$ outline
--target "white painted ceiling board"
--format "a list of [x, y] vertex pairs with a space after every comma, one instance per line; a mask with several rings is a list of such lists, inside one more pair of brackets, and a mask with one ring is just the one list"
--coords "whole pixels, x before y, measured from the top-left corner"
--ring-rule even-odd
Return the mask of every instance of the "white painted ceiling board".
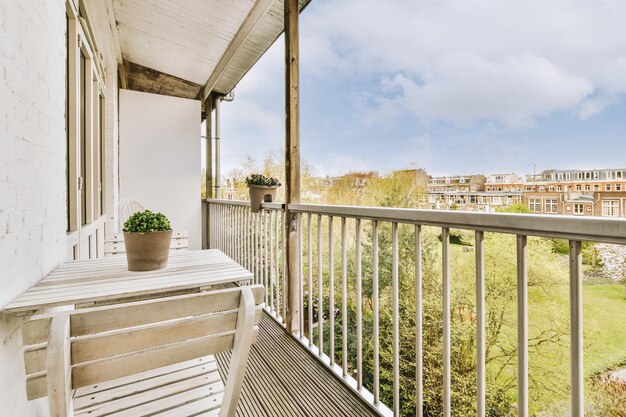
[[[255, 4], [257, 0], [113, 0], [115, 18], [117, 25], [123, 59], [140, 65], [202, 85], [206, 83], [221, 58]], [[274, 0], [269, 10], [251, 31], [243, 44], [237, 51], [215, 84], [213, 91], [225, 94], [231, 91], [235, 86], [274, 42], [283, 30], [283, 0]], [[302, 10], [311, 0], [299, 0]]]
[[254, 4], [252, 0], [114, 0], [114, 7], [123, 59], [200, 84], [206, 81]]

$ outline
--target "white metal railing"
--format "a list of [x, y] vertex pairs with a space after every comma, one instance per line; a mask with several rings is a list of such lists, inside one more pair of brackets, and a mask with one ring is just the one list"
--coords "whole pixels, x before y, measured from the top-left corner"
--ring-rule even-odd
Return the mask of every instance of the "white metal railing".
[[261, 284], [266, 288], [265, 297], [265, 308], [284, 326], [286, 307], [286, 280], [284, 218], [284, 206], [280, 204], [264, 203], [260, 213], [251, 213], [248, 202], [225, 200], [207, 200], [210, 214], [209, 223], [209, 247], [219, 249], [253, 273], [253, 284]]
[[[582, 296], [582, 241], [590, 241], [626, 244], [626, 221], [617, 219], [495, 213], [449, 212], [408, 209], [293, 204], [288, 207], [299, 230], [300, 266], [300, 334], [295, 335], [300, 341], [382, 415], [400, 415], [399, 253], [398, 226], [413, 227], [415, 243], [415, 375], [416, 397], [415, 414], [422, 417], [423, 385], [422, 226], [431, 226], [441, 228], [443, 320], [443, 410], [446, 417], [451, 417], [451, 346], [450, 229], [473, 230], [475, 235], [477, 372], [477, 416], [485, 417], [486, 394], [485, 329], [486, 325], [484, 243], [485, 232], [497, 232], [515, 235], [517, 252], [517, 302], [518, 328], [517, 407], [519, 416], [528, 417], [528, 257], [527, 237], [532, 236], [568, 239], [570, 248], [569, 258], [571, 399], [571, 417], [584, 417], [584, 400]], [[250, 214], [247, 202], [209, 200], [211, 236], [211, 246], [222, 249], [252, 271], [256, 282], [266, 286], [268, 296], [266, 308], [282, 323], [285, 316], [285, 306], [284, 205], [266, 203], [261, 214]], [[383, 405], [380, 400], [379, 253], [379, 230], [383, 223], [391, 224], [391, 253], [393, 384], [393, 403]], [[362, 228], [365, 221], [371, 229], [372, 260], [373, 370], [371, 391], [363, 386]], [[356, 325], [348, 329], [348, 282], [355, 287]], [[348, 277], [348, 225], [354, 228], [354, 277]], [[335, 281], [335, 229], [340, 230], [341, 278]], [[341, 318], [341, 346], [336, 350], [335, 315]], [[348, 331], [356, 331], [356, 353], [348, 351]], [[329, 339], [324, 339], [324, 317], [327, 312]], [[341, 311], [336, 313], [336, 296], [341, 293]], [[314, 329], [315, 310], [317, 310], [317, 341]], [[314, 288], [313, 270], [317, 270], [317, 288]], [[335, 350], [341, 351], [341, 361], [337, 362]], [[316, 245], [317, 259], [313, 260], [313, 249]], [[356, 365], [356, 373], [350, 371], [349, 365]], [[355, 364], [347, 358], [353, 353]], [[328, 243], [325, 252], [323, 242], [326, 238]], [[324, 255], [328, 261], [324, 270]], [[324, 306], [325, 292], [329, 294]], [[306, 246], [302, 240], [306, 232]]]

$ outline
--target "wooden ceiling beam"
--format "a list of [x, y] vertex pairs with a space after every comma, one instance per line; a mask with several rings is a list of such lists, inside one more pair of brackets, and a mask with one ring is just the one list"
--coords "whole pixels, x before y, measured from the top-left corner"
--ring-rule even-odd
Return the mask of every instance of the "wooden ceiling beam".
[[175, 76], [163, 73], [153, 69], [134, 63], [128, 61], [124, 61], [123, 66], [126, 74], [127, 82], [127, 88], [131, 90], [176, 97], [190, 99], [197, 99], [202, 90], [203, 86]]
[[[230, 43], [213, 71], [209, 77], [204, 87], [203, 99], [206, 99], [211, 92], [222, 75], [229, 65], [233, 58], [248, 38], [250, 34], [268, 12], [276, 0], [257, 0], [249, 13]], [[225, 94], [226, 92], [220, 92]]]

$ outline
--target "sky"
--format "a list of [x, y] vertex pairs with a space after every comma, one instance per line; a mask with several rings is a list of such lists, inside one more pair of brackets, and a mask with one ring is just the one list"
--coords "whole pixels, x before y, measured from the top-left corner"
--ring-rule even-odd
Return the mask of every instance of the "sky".
[[[339, 175], [351, 171], [387, 171], [420, 167], [433, 175], [509, 173], [527, 174], [550, 168], [626, 168], [626, 0], [609, 0], [313, 0], [301, 16], [300, 31], [301, 134], [301, 156], [318, 176]], [[235, 88], [235, 101], [222, 104], [222, 174], [240, 166], [247, 155], [256, 155], [258, 161], [271, 151], [282, 151], [284, 144], [284, 38], [279, 39]]]

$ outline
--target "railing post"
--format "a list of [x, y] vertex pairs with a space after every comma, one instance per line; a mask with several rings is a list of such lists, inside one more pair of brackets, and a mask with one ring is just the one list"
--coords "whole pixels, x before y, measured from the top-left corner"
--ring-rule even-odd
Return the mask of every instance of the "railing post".
[[286, 114], [285, 159], [285, 195], [285, 225], [287, 245], [286, 255], [287, 267], [287, 300], [286, 327], [288, 332], [293, 333], [301, 331], [298, 320], [300, 307], [299, 302], [299, 262], [298, 234], [296, 218], [289, 210], [289, 204], [300, 202], [300, 156], [299, 133], [299, 0], [285, 0], [284, 5], [285, 59], [285, 90], [286, 98], [285, 102]]
[[[211, 94], [205, 101], [205, 157], [206, 161], [205, 180], [205, 194], [207, 200], [213, 198], [213, 163], [212, 140], [212, 121], [213, 99]], [[206, 213], [202, 213], [206, 216], [206, 240], [205, 244], [207, 249], [211, 249], [211, 207], [208, 203]]]
[[572, 240], [570, 243], [570, 316], [571, 384], [572, 417], [582, 417], [584, 413], [584, 379], [583, 356], [583, 326], [582, 283], [582, 242]]

